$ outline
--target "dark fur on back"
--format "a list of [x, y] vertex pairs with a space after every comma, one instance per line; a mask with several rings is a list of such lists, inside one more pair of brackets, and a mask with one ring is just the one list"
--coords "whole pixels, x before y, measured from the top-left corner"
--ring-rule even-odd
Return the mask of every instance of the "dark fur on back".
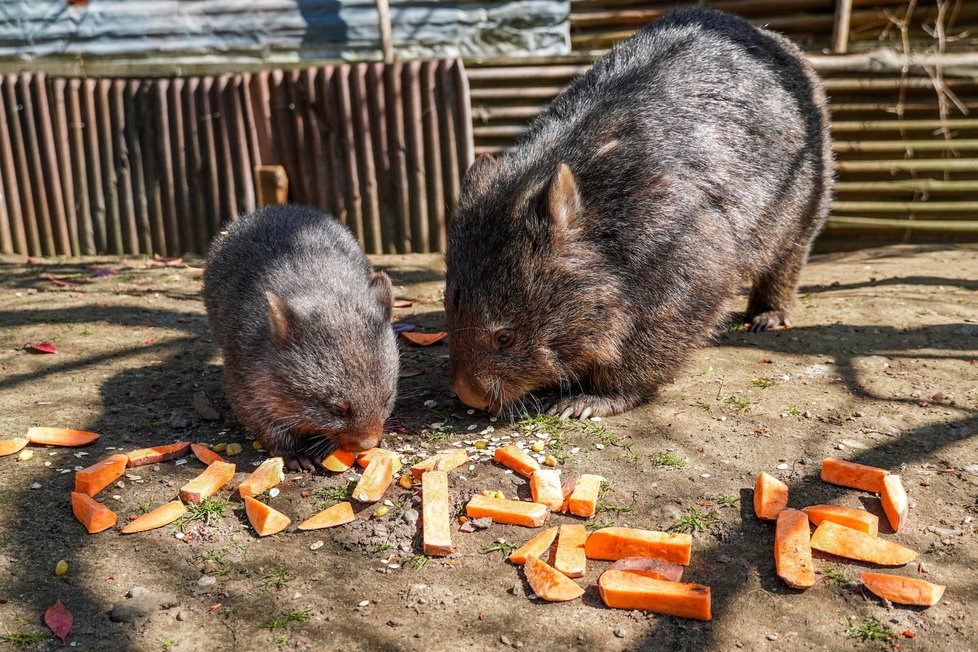
[[337, 444], [352, 451], [376, 445], [394, 402], [398, 371], [398, 350], [389, 322], [393, 297], [389, 279], [381, 273], [375, 275], [350, 231], [330, 216], [312, 208], [292, 205], [266, 207], [232, 222], [226, 234], [215, 239], [208, 254], [204, 278], [204, 298], [210, 323], [223, 351], [225, 392], [240, 422], [258, 437], [273, 455], [283, 455], [290, 466], [312, 470]]
[[479, 160], [470, 171], [451, 225], [447, 263], [446, 313], [451, 337], [452, 373], [457, 393], [468, 403], [492, 410], [514, 405], [534, 390], [559, 385], [563, 396], [551, 412], [579, 416], [611, 414], [633, 407], [673, 378], [691, 351], [707, 342], [725, 317], [726, 302], [745, 281], [753, 286], [747, 315], [756, 331], [787, 323], [798, 276], [829, 207], [832, 181], [831, 143], [824, 93], [816, 75], [789, 41], [732, 16], [708, 10], [684, 10], [653, 23], [610, 52], [552, 102], [513, 151], [497, 162]]

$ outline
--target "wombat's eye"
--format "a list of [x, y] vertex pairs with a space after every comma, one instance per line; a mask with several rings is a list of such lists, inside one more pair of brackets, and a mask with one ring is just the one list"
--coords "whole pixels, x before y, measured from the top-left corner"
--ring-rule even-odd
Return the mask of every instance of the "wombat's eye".
[[510, 329], [501, 329], [495, 332], [494, 337], [497, 348], [502, 349], [509, 348], [515, 339], [515, 333]]

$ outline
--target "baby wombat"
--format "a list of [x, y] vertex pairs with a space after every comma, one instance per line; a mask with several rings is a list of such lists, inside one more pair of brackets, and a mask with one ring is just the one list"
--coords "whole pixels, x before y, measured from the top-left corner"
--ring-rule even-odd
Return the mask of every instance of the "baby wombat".
[[829, 209], [833, 167], [825, 95], [817, 77], [790, 41], [727, 14], [686, 9], [654, 22], [607, 54], [552, 102], [510, 154], [497, 161], [483, 157], [469, 170], [450, 229], [445, 304], [450, 337], [451, 370], [455, 391], [466, 404], [491, 411], [524, 409], [530, 391], [559, 387], [561, 397], [548, 411], [566, 417], [614, 414], [634, 407], [672, 379], [693, 350], [707, 342], [724, 321], [726, 304], [744, 282], [752, 284], [747, 316], [755, 331], [787, 324], [800, 270]]
[[203, 295], [210, 323], [224, 354], [224, 389], [238, 420], [261, 440], [271, 454], [282, 456], [290, 468], [314, 470], [335, 447], [357, 452], [377, 445], [394, 402], [398, 372], [398, 348], [390, 325], [393, 297], [390, 279], [380, 271], [374, 273], [351, 233], [330, 216], [315, 209], [293, 205], [266, 207], [232, 222], [227, 233], [213, 240], [206, 263]]

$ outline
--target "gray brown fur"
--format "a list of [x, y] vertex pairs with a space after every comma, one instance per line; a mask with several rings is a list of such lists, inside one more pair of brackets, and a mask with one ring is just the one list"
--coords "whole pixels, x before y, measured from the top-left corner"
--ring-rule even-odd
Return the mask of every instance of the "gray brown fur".
[[800, 271], [830, 207], [833, 162], [825, 95], [817, 76], [789, 40], [729, 15], [707, 10], [684, 10], [654, 22], [610, 52], [552, 102], [513, 151], [498, 161], [479, 159], [468, 174], [449, 234], [446, 303], [455, 390], [469, 404], [490, 409], [525, 408], [532, 391], [558, 386], [562, 394], [550, 413], [583, 417], [618, 413], [652, 397], [659, 386], [672, 380], [692, 351], [708, 342], [725, 319], [728, 300], [746, 283], [752, 286], [747, 317], [755, 331], [787, 324]]
[[215, 239], [209, 251], [204, 277], [204, 299], [211, 327], [224, 353], [224, 389], [238, 420], [260, 439], [271, 454], [283, 456], [290, 467], [314, 470], [336, 446], [355, 451], [376, 446], [394, 403], [398, 371], [398, 349], [390, 324], [393, 294], [388, 276], [373, 272], [351, 232], [330, 216], [312, 208], [293, 205], [264, 207], [231, 223], [227, 233]]

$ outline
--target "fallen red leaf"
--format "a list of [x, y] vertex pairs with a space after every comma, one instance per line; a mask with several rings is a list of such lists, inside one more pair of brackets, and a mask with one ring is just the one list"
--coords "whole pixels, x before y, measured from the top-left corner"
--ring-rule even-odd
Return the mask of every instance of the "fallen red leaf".
[[49, 280], [57, 286], [62, 287], [77, 287], [78, 284], [65, 281], [56, 278], [52, 276], [48, 275], [49, 276], [44, 277]]
[[57, 349], [53, 344], [46, 342], [41, 343], [28, 343], [25, 348], [29, 353], [40, 354], [57, 354]]
[[216, 603], [211, 605], [208, 609], [208, 613], [213, 613], [217, 611], [222, 605], [222, 603]]
[[59, 598], [56, 603], [45, 612], [44, 618], [44, 622], [61, 641], [62, 646], [66, 645], [66, 638], [72, 627], [73, 623], [73, 615], [62, 603]]
[[409, 299], [401, 299], [399, 298], [394, 300], [393, 305], [394, 308], [407, 308], [413, 306], [414, 301]]
[[447, 336], [447, 332], [430, 333], [402, 332], [400, 335], [412, 343], [421, 346], [430, 346], [442, 340]]

